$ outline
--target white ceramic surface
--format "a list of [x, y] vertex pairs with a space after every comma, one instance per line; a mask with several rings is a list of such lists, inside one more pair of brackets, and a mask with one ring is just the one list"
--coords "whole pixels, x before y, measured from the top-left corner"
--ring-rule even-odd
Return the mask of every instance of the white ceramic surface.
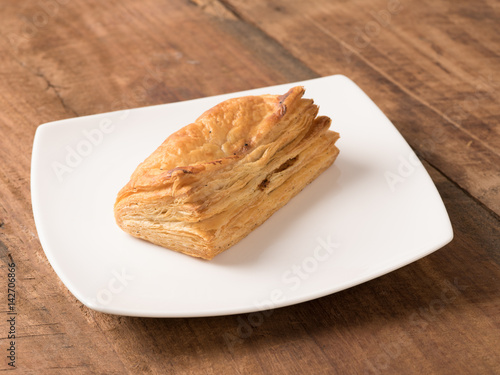
[[[365, 94], [347, 77], [337, 75], [307, 81], [176, 103], [63, 120], [42, 125], [37, 130], [33, 147], [31, 188], [34, 217], [42, 246], [53, 268], [66, 286], [86, 306], [99, 311], [122, 315], [156, 317], [189, 317], [234, 314], [290, 305], [327, 295], [353, 286], [387, 273], [427, 255], [451, 241], [453, 234], [447, 212], [431, 179], [406, 142], [387, 118]], [[205, 110], [225, 99], [246, 94], [280, 94], [298, 83], [306, 87], [306, 95], [320, 105], [320, 113], [333, 118], [332, 128], [342, 135], [337, 144], [341, 151], [335, 164], [260, 227], [239, 243], [211, 261], [204, 261], [171, 251], [131, 237], [118, 229], [113, 216], [113, 205], [117, 192], [128, 180], [134, 169], [171, 133], [194, 120]]]

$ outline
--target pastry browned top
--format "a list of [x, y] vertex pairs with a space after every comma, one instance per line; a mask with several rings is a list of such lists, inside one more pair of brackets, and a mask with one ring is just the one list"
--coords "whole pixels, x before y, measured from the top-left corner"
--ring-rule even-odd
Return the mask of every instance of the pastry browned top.
[[283, 131], [276, 126], [285, 113], [297, 105], [304, 92], [304, 87], [297, 86], [280, 96], [269, 95], [241, 97], [224, 101], [204, 113], [193, 123], [186, 126], [169, 136], [144, 162], [139, 165], [131, 177], [130, 182], [118, 193], [118, 201], [132, 193], [137, 193], [143, 190], [150, 191], [157, 187], [172, 184], [179, 179], [186, 179], [191, 180], [202, 173], [228, 166], [246, 155], [257, 147], [271, 140]]

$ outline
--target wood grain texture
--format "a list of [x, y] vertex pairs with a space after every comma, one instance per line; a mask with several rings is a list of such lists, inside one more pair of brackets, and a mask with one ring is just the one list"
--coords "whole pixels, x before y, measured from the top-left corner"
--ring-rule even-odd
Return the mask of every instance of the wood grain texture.
[[[500, 271], [498, 135], [499, 36], [494, 25], [500, 20], [498, 2], [401, 2], [402, 9], [391, 14], [390, 21], [376, 20], [390, 4], [384, 1], [316, 2], [282, 1], [257, 2], [202, 0], [78, 2], [46, 0], [38, 2], [4, 2], [0, 18], [0, 279], [5, 280], [9, 253], [17, 263], [18, 317], [18, 373], [27, 374], [356, 374], [496, 374], [500, 372]], [[222, 317], [187, 319], [145, 319], [105, 315], [87, 309], [71, 295], [52, 270], [39, 243], [31, 212], [29, 181], [31, 149], [36, 127], [42, 123], [64, 118], [187, 99], [322, 76], [341, 72], [356, 81], [380, 106], [423, 159], [445, 202], [456, 234], [453, 242], [430, 256], [371, 282], [313, 301], [269, 312]], [[0, 326], [0, 347], [5, 353], [7, 326], [4, 318]], [[6, 314], [6, 291], [2, 287], [0, 312]], [[6, 358], [0, 359], [0, 370], [8, 370]]]

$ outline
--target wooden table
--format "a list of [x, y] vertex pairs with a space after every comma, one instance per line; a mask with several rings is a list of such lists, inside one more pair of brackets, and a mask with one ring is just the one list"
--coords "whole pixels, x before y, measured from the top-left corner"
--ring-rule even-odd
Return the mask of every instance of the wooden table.
[[[24, 374], [383, 374], [500, 374], [500, 225], [500, 32], [500, 3], [496, 1], [391, 0], [317, 1], [170, 0], [118, 1], [19, 0], [2, 2], [0, 21], [0, 238], [2, 278], [1, 370], [9, 370], [7, 280], [8, 264], [15, 260], [17, 281], [16, 372]], [[356, 82], [384, 111], [425, 164], [447, 207], [455, 232], [454, 241], [442, 249], [410, 265], [372, 281], [323, 298], [274, 311], [262, 323], [242, 329], [249, 315], [186, 319], [152, 319], [111, 316], [88, 309], [72, 296], [51, 268], [40, 245], [32, 216], [29, 185], [32, 142], [37, 126], [43, 122], [127, 108], [165, 103], [336, 74], [344, 74]]]

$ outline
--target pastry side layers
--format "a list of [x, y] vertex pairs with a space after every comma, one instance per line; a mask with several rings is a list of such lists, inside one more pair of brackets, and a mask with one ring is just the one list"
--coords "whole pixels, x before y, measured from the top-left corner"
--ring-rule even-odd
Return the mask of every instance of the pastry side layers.
[[168, 137], [158, 149], [137, 167], [128, 184], [119, 192], [115, 205], [115, 217], [119, 226], [127, 233], [170, 249], [205, 259], [210, 259], [238, 242], [266, 220], [334, 162], [338, 152], [335, 144], [339, 134], [328, 130], [331, 120], [323, 116], [317, 117], [318, 107], [309, 99], [302, 99], [303, 87], [294, 87], [282, 96], [269, 95], [244, 97], [227, 100], [207, 111], [194, 122]]

